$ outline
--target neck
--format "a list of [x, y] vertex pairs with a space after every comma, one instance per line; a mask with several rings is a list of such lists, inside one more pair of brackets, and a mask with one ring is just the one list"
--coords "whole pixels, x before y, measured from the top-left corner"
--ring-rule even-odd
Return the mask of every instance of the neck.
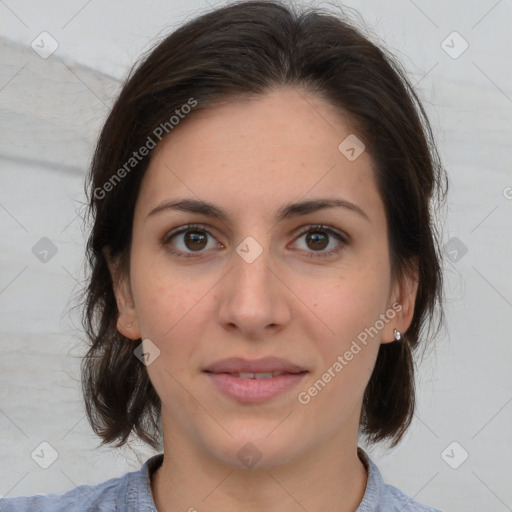
[[367, 471], [357, 454], [357, 438], [350, 444], [340, 436], [286, 463], [262, 469], [242, 469], [224, 464], [202, 451], [187, 437], [164, 435], [164, 462], [153, 475], [151, 484], [154, 501], [159, 512], [197, 511], [204, 510], [211, 512], [229, 512], [243, 510], [249, 512], [262, 511], [297, 512], [306, 510], [310, 512], [354, 512], [362, 501], [367, 483]]

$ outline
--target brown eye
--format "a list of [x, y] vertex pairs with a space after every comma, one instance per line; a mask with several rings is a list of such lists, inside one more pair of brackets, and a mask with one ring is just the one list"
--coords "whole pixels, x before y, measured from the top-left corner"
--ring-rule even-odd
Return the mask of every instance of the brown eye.
[[188, 257], [201, 256], [209, 248], [214, 248], [219, 246], [212, 234], [202, 226], [187, 225], [166, 235], [161, 243], [173, 254], [179, 256]]
[[307, 234], [306, 242], [311, 249], [316, 251], [325, 249], [329, 242], [328, 236], [322, 232], [316, 232], [312, 231]]
[[[310, 227], [299, 236], [298, 240], [305, 236], [305, 247], [301, 248], [308, 253], [307, 257], [326, 257], [335, 255], [341, 251], [349, 242], [349, 238], [341, 233], [323, 225]], [[334, 244], [334, 248], [326, 251], [325, 249]], [[338, 242], [336, 246], [336, 241]]]
[[202, 233], [198, 231], [187, 231], [185, 233], [184, 242], [187, 248], [191, 250], [196, 251], [200, 250], [204, 248], [206, 244], [206, 236]]
[[[166, 235], [161, 243], [173, 254], [182, 257], [198, 257], [205, 253], [207, 248], [220, 248], [222, 246], [204, 226], [187, 225]], [[328, 227], [322, 225], [310, 227], [299, 236], [299, 239], [305, 236], [305, 248], [301, 248], [307, 253], [307, 257], [326, 257], [335, 255], [341, 251], [349, 242], [349, 237]], [[334, 243], [334, 249], [324, 250]], [[337, 246], [334, 242], [338, 241]]]

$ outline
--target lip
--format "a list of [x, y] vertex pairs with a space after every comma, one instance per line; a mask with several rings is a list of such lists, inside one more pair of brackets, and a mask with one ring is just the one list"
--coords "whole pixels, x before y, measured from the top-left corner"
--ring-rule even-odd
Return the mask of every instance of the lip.
[[[203, 370], [206, 375], [222, 393], [241, 403], [250, 404], [261, 403], [285, 392], [298, 385], [309, 372], [304, 368], [284, 359], [273, 357], [266, 357], [258, 360], [247, 360], [240, 358], [223, 359], [214, 363]], [[237, 375], [241, 373], [270, 373], [282, 371], [281, 375], [263, 379], [251, 378], [242, 378]]]
[[205, 372], [205, 374], [215, 385], [221, 392], [240, 403], [251, 404], [261, 403], [289, 390], [298, 385], [308, 373], [285, 373], [275, 377], [264, 379], [255, 379], [251, 378], [243, 379], [235, 375], [226, 373], [211, 373]]
[[307, 371], [307, 369], [290, 362], [288, 360], [276, 357], [266, 357], [254, 360], [249, 360], [237, 357], [234, 357], [220, 360], [204, 368], [203, 371], [211, 372], [216, 374], [223, 373], [240, 373], [244, 372], [261, 373], [271, 372], [298, 373]]

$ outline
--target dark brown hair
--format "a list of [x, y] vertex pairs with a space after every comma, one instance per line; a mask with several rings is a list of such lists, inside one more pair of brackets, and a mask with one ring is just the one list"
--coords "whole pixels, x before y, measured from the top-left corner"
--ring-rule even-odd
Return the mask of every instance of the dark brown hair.
[[[118, 311], [104, 251], [108, 248], [112, 257], [119, 257], [121, 272], [128, 272], [134, 208], [141, 182], [151, 158], [151, 150], [147, 156], [133, 160], [135, 151], [158, 140], [156, 133], [172, 133], [173, 123], [170, 116], [179, 116], [182, 123], [196, 111], [213, 107], [217, 102], [245, 95], [263, 94], [276, 87], [289, 86], [308, 90], [327, 100], [335, 110], [351, 121], [375, 164], [376, 181], [386, 209], [393, 276], [401, 278], [414, 267], [419, 279], [414, 316], [402, 342], [381, 344], [374, 370], [364, 394], [360, 431], [372, 443], [391, 439], [393, 447], [402, 438], [412, 419], [415, 405], [414, 362], [411, 354], [421, 344], [427, 343], [427, 334], [437, 331], [442, 322], [442, 276], [437, 235], [432, 210], [446, 195], [446, 182], [424, 109], [400, 65], [394, 57], [369, 40], [343, 13], [338, 16], [321, 9], [299, 9], [273, 1], [249, 1], [218, 8], [183, 25], [158, 44], [131, 71], [102, 129], [87, 180], [88, 211], [94, 222], [87, 246], [87, 260], [91, 272], [85, 292], [84, 326], [91, 344], [82, 362], [82, 387], [88, 416], [93, 429], [102, 438], [101, 444], [114, 443], [119, 447], [126, 443], [132, 432], [155, 449], [162, 449], [160, 400], [148, 377], [146, 368], [133, 353], [140, 342], [127, 339], [116, 330]], [[434, 320], [439, 312], [439, 321], [435, 330]], [[193, 109], [183, 107], [196, 102]]]

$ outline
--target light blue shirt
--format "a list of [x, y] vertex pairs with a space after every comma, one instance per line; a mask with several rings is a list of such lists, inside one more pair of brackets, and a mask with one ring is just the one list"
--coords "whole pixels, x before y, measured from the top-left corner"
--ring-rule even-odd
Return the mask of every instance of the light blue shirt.
[[[121, 477], [111, 479], [96, 485], [80, 485], [63, 494], [50, 494], [0, 499], [0, 512], [158, 512], [154, 503], [152, 495], [150, 478], [152, 474], [163, 462], [163, 452], [149, 458], [139, 470], [127, 473]], [[358, 446], [358, 454], [366, 468], [368, 475], [367, 485], [363, 499], [355, 512], [442, 512], [437, 509], [423, 505], [413, 500], [397, 488], [385, 483], [378, 468], [363, 449]], [[205, 509], [199, 506], [198, 510]]]

